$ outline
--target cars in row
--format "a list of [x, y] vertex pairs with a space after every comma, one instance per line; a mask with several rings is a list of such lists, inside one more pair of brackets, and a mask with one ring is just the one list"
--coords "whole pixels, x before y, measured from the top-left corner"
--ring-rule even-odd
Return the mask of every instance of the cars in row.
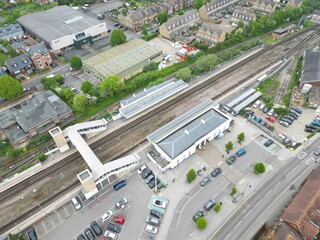
[[228, 158], [226, 161], [227, 164], [231, 165], [236, 161], [237, 157], [240, 157], [246, 154], [248, 152], [244, 149], [241, 149], [237, 151], [236, 154]]
[[151, 169], [150, 169], [145, 165], [143, 165], [137, 172], [149, 187], [151, 189], [152, 189], [157, 185], [158, 190], [162, 185], [163, 185], [159, 179], [157, 178], [156, 177], [154, 173], [153, 173]]
[[309, 124], [305, 125], [305, 132], [313, 133], [318, 132], [320, 131], [320, 115], [316, 115], [316, 116], [313, 121]]
[[83, 233], [77, 236], [77, 240], [85, 240], [85, 237], [83, 236], [86, 236], [86, 239], [89, 240], [95, 240], [96, 235], [97, 236], [100, 236], [102, 234], [102, 230], [98, 223], [96, 221], [92, 221], [94, 222], [91, 222], [90, 226], [85, 229]]
[[208, 183], [213, 179], [211, 178], [217, 177], [222, 171], [222, 169], [218, 167], [219, 168], [215, 168], [210, 174], [210, 176], [208, 176], [202, 179], [199, 184], [200, 184], [201, 187], [205, 186]]

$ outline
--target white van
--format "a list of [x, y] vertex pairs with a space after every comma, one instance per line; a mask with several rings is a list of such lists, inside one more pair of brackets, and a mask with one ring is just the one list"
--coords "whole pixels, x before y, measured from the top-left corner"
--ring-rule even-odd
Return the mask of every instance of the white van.
[[71, 202], [76, 210], [82, 209], [81, 208], [82, 206], [79, 202], [75, 196], [74, 198], [72, 198]]
[[56, 76], [53, 74], [48, 75], [46, 78], [52, 78]]
[[261, 101], [259, 100], [258, 100], [253, 104], [253, 108], [256, 108], [260, 105]]

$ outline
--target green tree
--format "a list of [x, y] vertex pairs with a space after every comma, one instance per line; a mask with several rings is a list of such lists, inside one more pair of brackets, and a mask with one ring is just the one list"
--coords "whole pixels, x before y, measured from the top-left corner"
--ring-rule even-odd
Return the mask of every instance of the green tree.
[[194, 169], [190, 169], [187, 174], [186, 176], [187, 178], [187, 182], [190, 183], [196, 179], [196, 173]]
[[69, 103], [73, 103], [72, 102], [75, 95], [75, 93], [69, 88], [64, 88], [66, 89], [61, 89], [59, 93], [59, 96], [65, 101]]
[[196, 9], [200, 9], [203, 5], [204, 4], [203, 0], [195, 0], [194, 6]]
[[82, 67], [82, 61], [79, 57], [75, 56], [73, 56], [70, 60], [70, 64], [71, 68], [76, 69], [77, 69]]
[[153, 71], [158, 69], [158, 64], [154, 62], [152, 62], [148, 65], [147, 65], [143, 68], [143, 72]]
[[218, 203], [217, 203], [214, 208], [215, 211], [218, 212], [221, 210], [221, 205]]
[[191, 72], [190, 68], [183, 68], [179, 69], [176, 73], [176, 77], [177, 79], [181, 79], [185, 81], [186, 80], [191, 78]]
[[94, 96], [98, 98], [98, 100], [101, 96], [101, 91], [99, 86], [96, 86], [92, 88], [88, 93], [90, 96]]
[[233, 186], [230, 194], [232, 197], [237, 191], [237, 190], [235, 186]]
[[207, 227], [207, 222], [205, 218], [206, 217], [200, 217], [196, 220], [196, 224], [199, 229], [203, 229]]
[[45, 161], [48, 157], [48, 156], [43, 153], [40, 153], [36, 155], [36, 158], [41, 162]]
[[0, 77], [0, 97], [11, 100], [23, 94], [23, 88], [21, 83], [17, 80], [8, 75], [4, 75]]
[[111, 46], [115, 46], [126, 42], [127, 37], [122, 30], [118, 29], [114, 30], [113, 30], [110, 37], [110, 44]]
[[142, 33], [145, 37], [148, 33], [148, 32], [146, 28], [144, 26], [142, 29]]
[[239, 143], [241, 143], [245, 140], [245, 136], [244, 132], [240, 132], [242, 133], [238, 134], [237, 139]]
[[196, 62], [196, 67], [197, 71], [201, 72], [208, 71], [213, 67], [217, 65], [218, 61], [218, 59], [216, 55], [214, 54], [210, 54], [208, 55], [204, 55], [199, 58]]
[[233, 145], [232, 141], [231, 141], [227, 142], [227, 144], [225, 146], [226, 150], [228, 151], [232, 151], [233, 149]]
[[17, 158], [24, 152], [24, 148], [15, 148], [17, 149], [12, 149], [7, 153], [9, 157]]
[[86, 81], [82, 83], [81, 86], [81, 91], [84, 93], [89, 93], [94, 87], [94, 86], [91, 82], [87, 81]]
[[117, 76], [111, 76], [104, 80], [103, 80], [101, 84], [100, 83], [100, 88], [105, 94], [109, 94], [111, 97], [115, 96], [123, 90], [124, 86], [122, 82], [121, 82], [119, 77]]
[[254, 167], [254, 171], [259, 174], [261, 174], [265, 172], [265, 167], [264, 163], [260, 162], [259, 162], [255, 164]]
[[87, 96], [84, 94], [80, 94], [82, 95], [78, 95], [74, 97], [73, 102], [73, 107], [75, 112], [81, 113], [85, 111], [86, 107], [87, 100]]
[[16, 235], [14, 234], [9, 234], [9, 240], [25, 240], [24, 236], [21, 234]]
[[157, 19], [160, 24], [161, 24], [165, 23], [168, 19], [168, 15], [167, 12], [162, 12], [158, 14]]

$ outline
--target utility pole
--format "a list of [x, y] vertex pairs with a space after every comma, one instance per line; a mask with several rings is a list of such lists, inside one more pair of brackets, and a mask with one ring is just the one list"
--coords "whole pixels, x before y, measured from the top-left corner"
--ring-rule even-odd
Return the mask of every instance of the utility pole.
[[245, 192], [245, 191], [248, 186], [251, 188], [251, 186], [248, 182], [241, 194], [243, 197]]

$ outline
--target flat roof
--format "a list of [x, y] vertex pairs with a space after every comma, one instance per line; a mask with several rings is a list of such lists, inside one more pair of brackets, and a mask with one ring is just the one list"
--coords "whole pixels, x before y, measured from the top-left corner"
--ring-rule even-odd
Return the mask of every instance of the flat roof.
[[243, 108], [247, 106], [259, 98], [262, 94], [262, 93], [258, 91], [252, 95], [248, 98], [246, 99], [238, 105], [236, 107], [235, 106], [233, 110], [237, 112], [238, 112]]
[[147, 60], [161, 54], [162, 51], [157, 49], [154, 45], [150, 43], [140, 39], [135, 38], [125, 43], [112, 48], [98, 54], [90, 58], [83, 60], [84, 65], [87, 65], [88, 67], [93, 69], [100, 74], [105, 77], [117, 75], [121, 77], [125, 77], [121, 73], [145, 60]]
[[143, 90], [120, 102], [122, 106], [118, 111], [127, 119], [134, 116], [139, 113], [152, 106], [160, 102], [178, 92], [188, 87], [188, 84], [181, 80], [173, 79], [169, 80], [149, 88]]
[[309, 49], [305, 50], [304, 63], [304, 67], [302, 80], [304, 83], [311, 82], [320, 81], [320, 50], [315, 48], [313, 49]]
[[147, 136], [147, 139], [155, 143], [172, 159], [176, 157], [191, 146], [199, 139], [218, 127], [225, 122], [228, 121], [228, 117], [217, 111], [218, 104], [214, 102], [210, 99], [208, 99], [189, 111], [175, 119], [169, 123]]
[[56, 39], [63, 37], [67, 35], [76, 34], [80, 33], [89, 28], [96, 25], [102, 24], [100, 21], [83, 13], [68, 6], [64, 5], [62, 6], [58, 6], [45, 11], [34, 13], [28, 14], [17, 19], [18, 23], [19, 23], [24, 27], [31, 30], [36, 34], [42, 38], [49, 42]]
[[231, 101], [231, 102], [226, 105], [228, 108], [232, 108], [238, 104], [242, 101], [249, 97], [251, 95], [255, 93], [256, 91], [256, 90], [252, 88], [250, 89], [239, 96], [235, 99]]

